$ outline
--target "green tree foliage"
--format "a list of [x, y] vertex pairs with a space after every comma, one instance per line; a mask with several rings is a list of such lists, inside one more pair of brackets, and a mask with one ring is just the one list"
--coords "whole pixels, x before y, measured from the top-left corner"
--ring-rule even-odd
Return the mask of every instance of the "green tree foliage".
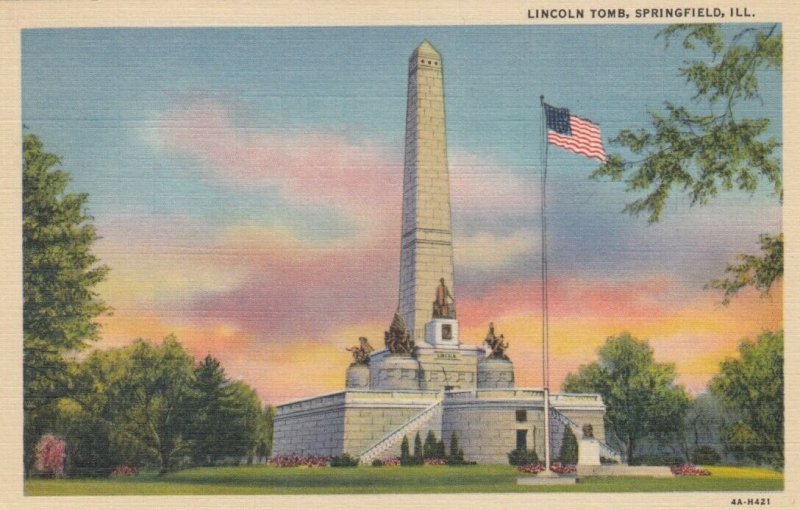
[[45, 151], [42, 142], [34, 135], [28, 134], [23, 141], [22, 203], [23, 281], [23, 369], [25, 466], [27, 475], [34, 461], [34, 447], [40, 436], [53, 428], [57, 413], [54, 404], [66, 389], [64, 353], [85, 347], [88, 341], [97, 340], [99, 325], [93, 320], [107, 309], [93, 288], [106, 277], [108, 269], [90, 252], [97, 235], [91, 218], [86, 212], [87, 194], [66, 192], [70, 175], [56, 168], [60, 165], [60, 157]]
[[413, 457], [414, 463], [421, 465], [423, 462], [423, 451], [421, 437], [418, 431], [415, 436], [414, 442]]
[[401, 444], [401, 450], [400, 461], [402, 465], [406, 465], [410, 463], [411, 459], [408, 437], [404, 435]]
[[782, 467], [784, 460], [784, 422], [783, 331], [762, 333], [755, 342], [743, 341], [739, 348], [739, 357], [725, 360], [721, 365], [719, 374], [712, 379], [710, 388], [728, 410], [735, 414], [739, 419], [723, 428], [723, 440], [729, 451], [745, 459]]
[[535, 450], [515, 449], [507, 454], [510, 465], [517, 466], [538, 464], [539, 460]]
[[426, 436], [423, 446], [423, 458], [434, 458], [437, 456], [438, 448], [436, 435], [433, 430], [429, 430]]
[[112, 367], [111, 380], [106, 390], [111, 414], [122, 435], [135, 446], [140, 446], [156, 458], [162, 473], [176, 467], [176, 460], [189, 452], [186, 432], [193, 417], [192, 408], [193, 359], [187, 354], [175, 337], [170, 335], [159, 345], [140, 340], [129, 347], [121, 349], [119, 363]]
[[248, 456], [248, 463], [252, 464], [254, 455], [260, 462], [265, 461], [271, 455], [272, 449], [272, 441], [274, 425], [275, 408], [270, 405], [265, 405], [261, 412], [261, 418], [258, 422], [255, 437], [255, 446], [253, 452], [253, 456]]
[[60, 427], [70, 444], [71, 474], [106, 476], [117, 465], [157, 465], [163, 473], [186, 463], [191, 456], [196, 462], [210, 465], [228, 459], [234, 462], [257, 455], [267, 457], [271, 448], [272, 407], [263, 408], [254, 390], [242, 382], [229, 382], [217, 360], [209, 356], [196, 365], [174, 336], [169, 336], [159, 345], [140, 340], [128, 347], [92, 353], [83, 363], [75, 364], [71, 380], [70, 396], [59, 401]]
[[[659, 221], [670, 194], [677, 191], [686, 193], [692, 205], [705, 205], [721, 191], [736, 189], [752, 192], [762, 183], [768, 184], [782, 202], [782, 165], [777, 154], [781, 142], [767, 133], [770, 123], [769, 118], [751, 118], [740, 114], [741, 107], [753, 104], [759, 97], [759, 79], [769, 73], [780, 74], [782, 69], [782, 33], [777, 25], [742, 29], [732, 37], [726, 37], [720, 25], [672, 25], [658, 33], [668, 45], [675, 37], [682, 37], [683, 48], [697, 56], [685, 61], [679, 72], [694, 90], [694, 108], [666, 101], [664, 114], [651, 113], [651, 127], [644, 129], [622, 131], [611, 141], [632, 153], [630, 159], [618, 154], [611, 154], [606, 163], [592, 174], [593, 178], [608, 177], [616, 181], [625, 180], [629, 191], [644, 195], [625, 206], [625, 211], [635, 215], [646, 213], [650, 223]], [[752, 286], [765, 293], [783, 274], [783, 236], [779, 234], [761, 236], [762, 256], [741, 255], [738, 262], [727, 267], [728, 278], [713, 280], [709, 286], [723, 290], [725, 304], [744, 286]]]
[[606, 434], [614, 438], [624, 450], [629, 462], [635, 459], [637, 443], [642, 439], [668, 433], [681, 422], [688, 406], [688, 397], [684, 387], [675, 384], [676, 373], [673, 364], [655, 362], [652, 349], [646, 341], [640, 341], [626, 332], [616, 337], [609, 337], [598, 352], [598, 361], [581, 366], [577, 374], [568, 374], [563, 385], [564, 392], [591, 392], [601, 394], [606, 406], [605, 422]]
[[192, 442], [192, 452], [196, 462], [205, 465], [213, 465], [227, 457], [253, 456], [258, 446], [259, 428], [264, 426], [264, 416], [260, 401], [252, 388], [240, 382], [232, 383], [226, 376], [218, 360], [209, 355], [195, 367], [194, 376], [192, 410], [194, 414], [191, 424], [189, 437]]
[[464, 454], [462, 449], [460, 448], [458, 436], [457, 432], [453, 431], [450, 438], [449, 453], [447, 460], [448, 464], [457, 465], [464, 463]]
[[559, 455], [560, 462], [565, 465], [570, 465], [577, 464], [578, 458], [578, 446], [577, 439], [570, 427], [566, 426], [564, 429]]
[[760, 235], [759, 239], [762, 255], [758, 256], [750, 254], [739, 254], [737, 258], [738, 262], [726, 265], [727, 278], [715, 279], [708, 283], [708, 287], [714, 288], [724, 291], [723, 304], [729, 304], [731, 299], [744, 287], [750, 286], [762, 292], [762, 296], [768, 294], [773, 283], [781, 279], [783, 274], [783, 234], [781, 233], [776, 236], [765, 234]]
[[722, 408], [721, 401], [710, 393], [704, 393], [695, 398], [691, 399], [681, 427], [675, 427], [673, 434], [662, 436], [675, 455], [679, 455], [687, 462], [695, 462], [693, 459], [696, 451], [706, 452], [715, 448], [721, 448], [720, 432], [726, 423], [731, 422], [730, 418]]

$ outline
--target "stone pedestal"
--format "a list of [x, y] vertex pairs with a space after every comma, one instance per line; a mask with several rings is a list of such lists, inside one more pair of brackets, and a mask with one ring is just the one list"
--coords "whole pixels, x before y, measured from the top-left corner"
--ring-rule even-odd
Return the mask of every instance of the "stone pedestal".
[[506, 360], [484, 358], [477, 363], [477, 389], [506, 389], [514, 387], [514, 375], [513, 362]]
[[583, 438], [578, 441], [578, 466], [600, 466], [600, 448], [598, 440], [593, 438]]
[[432, 346], [439, 348], [449, 348], [453, 349], [459, 347], [458, 328], [458, 322], [454, 319], [435, 318], [426, 324], [425, 335], [425, 341]]
[[356, 390], [368, 390], [370, 387], [370, 368], [365, 364], [361, 364], [353, 363], [348, 367], [346, 377], [346, 388]]
[[392, 354], [377, 362], [374, 372], [374, 376], [372, 380], [372, 388], [376, 390], [419, 390], [419, 363], [416, 359], [409, 355]]

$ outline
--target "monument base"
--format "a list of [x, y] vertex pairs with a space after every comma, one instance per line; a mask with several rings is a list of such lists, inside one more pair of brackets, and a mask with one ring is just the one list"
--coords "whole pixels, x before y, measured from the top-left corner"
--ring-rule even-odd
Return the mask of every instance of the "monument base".
[[410, 355], [396, 354], [392, 354], [376, 362], [373, 371], [371, 379], [372, 389], [383, 390], [419, 390], [420, 386], [419, 381], [419, 370], [420, 366], [418, 361]]
[[477, 365], [477, 387], [480, 389], [506, 389], [514, 387], [514, 370], [512, 362], [507, 360], [484, 358], [479, 361]]

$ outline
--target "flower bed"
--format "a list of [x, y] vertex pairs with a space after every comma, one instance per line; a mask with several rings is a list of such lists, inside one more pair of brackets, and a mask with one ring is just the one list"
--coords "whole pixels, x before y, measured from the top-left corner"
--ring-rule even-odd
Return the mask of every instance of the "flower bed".
[[269, 459], [267, 463], [269, 466], [276, 467], [312, 467], [316, 468], [329, 466], [330, 462], [330, 458], [319, 456], [311, 456], [309, 457], [293, 455], [279, 455]]
[[677, 476], [710, 476], [710, 472], [703, 468], [690, 464], [683, 464], [685, 465], [672, 466], [671, 469], [672, 473]]
[[437, 458], [425, 458], [423, 462], [424, 465], [446, 465], [447, 463], [445, 459]]
[[111, 473], [111, 476], [129, 476], [136, 475], [138, 472], [137, 468], [125, 465], [117, 465]]
[[[559, 474], [573, 474], [577, 472], [576, 466], [572, 465], [562, 465], [559, 463], [553, 463], [550, 467], [552, 472]], [[545, 467], [544, 464], [538, 463], [536, 464], [529, 464], [518, 466], [518, 471], [523, 473], [536, 474], [544, 471]]]
[[383, 459], [383, 466], [390, 467], [399, 466], [401, 465], [400, 458], [398, 457], [393, 457], [391, 458]]

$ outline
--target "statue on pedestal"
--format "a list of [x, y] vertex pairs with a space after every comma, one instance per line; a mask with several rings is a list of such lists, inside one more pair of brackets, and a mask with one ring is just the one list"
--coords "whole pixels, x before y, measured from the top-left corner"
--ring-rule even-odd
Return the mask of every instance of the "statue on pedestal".
[[442, 318], [455, 319], [455, 314], [454, 299], [446, 285], [444, 278], [440, 278], [440, 284], [436, 290], [436, 298], [433, 304], [433, 309], [432, 318]]
[[393, 354], [410, 354], [413, 352], [415, 345], [407, 329], [404, 319], [397, 313], [395, 313], [393, 320], [388, 331], [385, 332], [385, 344], [387, 349]]
[[485, 344], [489, 349], [490, 351], [486, 359], [499, 359], [508, 361], [509, 359], [505, 352], [509, 346], [507, 342], [504, 341], [504, 336], [502, 335], [496, 336], [493, 323], [490, 323], [488, 333], [485, 339]]
[[370, 353], [374, 351], [374, 349], [369, 343], [367, 337], [359, 337], [359, 345], [345, 349], [352, 353], [354, 359], [353, 364], [361, 364], [366, 365], [369, 361]]

